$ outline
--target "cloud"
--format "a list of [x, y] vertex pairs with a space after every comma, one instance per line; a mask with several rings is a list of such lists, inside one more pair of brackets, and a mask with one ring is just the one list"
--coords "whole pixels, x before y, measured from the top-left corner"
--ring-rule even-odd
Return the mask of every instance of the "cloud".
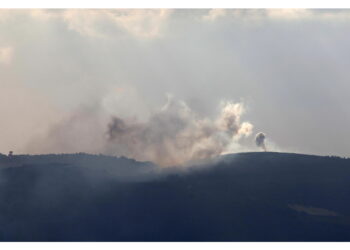
[[83, 10], [73, 9], [71, 10], [65, 10], [61, 15], [63, 20], [67, 25], [69, 29], [77, 32], [82, 35], [94, 37], [103, 37], [106, 35], [102, 31], [98, 29], [98, 22], [104, 21], [105, 17], [104, 14], [105, 10]]
[[66, 10], [61, 14], [64, 21], [70, 29], [79, 32], [80, 34], [95, 37], [106, 37], [108, 30], [107, 26], [111, 29], [117, 29], [120, 31], [125, 32], [137, 38], [143, 39], [147, 39], [159, 37], [161, 34], [162, 29], [171, 11], [168, 9], [129, 9], [131, 10], [123, 9], [115, 9], [111, 10]]
[[226, 10], [224, 9], [213, 9], [209, 10], [207, 14], [202, 17], [204, 21], [205, 20], [208, 21], [213, 21], [219, 18], [220, 17], [224, 17], [226, 14]]
[[[125, 35], [130, 35], [135, 38], [140, 39], [149, 39], [160, 38], [164, 33], [169, 22], [175, 20], [170, 17], [179, 17], [180, 10], [168, 9], [71, 9], [55, 10], [33, 9], [29, 11], [18, 10], [14, 11], [4, 10], [0, 11], [0, 21], [14, 16], [15, 14], [28, 15], [32, 18], [43, 21], [58, 20], [64, 23], [71, 30], [85, 36], [97, 38], [123, 37]], [[251, 25], [255, 25], [265, 21], [300, 21], [307, 20], [344, 21], [350, 19], [350, 11], [346, 10], [327, 10], [292, 8], [286, 9], [215, 9], [196, 11], [190, 11], [188, 17], [195, 23], [198, 18], [206, 22], [215, 22], [219, 20], [233, 21]]]
[[161, 34], [161, 30], [166, 20], [171, 12], [171, 10], [167, 9], [162, 9], [146, 10], [134, 9], [136, 10], [114, 11], [109, 11], [108, 14], [111, 19], [115, 22], [115, 24], [121, 27], [129, 33], [137, 37], [146, 38], [152, 38], [157, 37]]
[[8, 46], [9, 47], [0, 47], [0, 64], [5, 64], [7, 65], [11, 63], [13, 56], [13, 48]]
[[286, 9], [266, 9], [265, 12], [268, 18], [275, 19], [293, 19], [308, 18], [313, 15], [313, 12], [309, 10], [305, 9], [297, 9], [290, 8]]
[[29, 14], [32, 18], [37, 19], [44, 21], [47, 21], [51, 19], [57, 18], [61, 18], [64, 11], [65, 10], [51, 9], [31, 9], [29, 12]]
[[269, 9], [212, 9], [208, 11], [208, 13], [202, 16], [202, 19], [206, 21], [215, 21], [221, 18], [225, 18], [243, 22], [250, 21], [250, 24], [254, 25], [263, 21], [283, 21], [281, 20], [292, 21], [314, 20], [323, 21], [335, 21], [348, 20], [350, 17], [350, 10], [335, 10], [313, 9], [291, 8], [271, 8]]

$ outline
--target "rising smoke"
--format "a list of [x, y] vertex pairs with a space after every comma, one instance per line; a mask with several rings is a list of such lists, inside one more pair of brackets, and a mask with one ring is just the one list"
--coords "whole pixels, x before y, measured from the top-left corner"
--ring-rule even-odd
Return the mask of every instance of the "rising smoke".
[[260, 132], [256, 134], [255, 141], [256, 145], [265, 151], [266, 151], [265, 139], [266, 137], [264, 133]]
[[219, 155], [226, 150], [229, 145], [238, 141], [241, 136], [250, 136], [253, 126], [248, 122], [240, 123], [240, 117], [244, 111], [242, 103], [222, 102], [222, 107], [219, 115], [216, 119], [202, 118], [192, 111], [183, 101], [179, 101], [169, 98], [165, 106], [159, 111], [150, 116], [149, 120], [143, 123], [132, 121], [124, 120], [118, 117], [113, 117], [108, 125], [108, 145], [109, 149], [125, 156], [140, 160], [149, 160], [163, 166], [174, 165], [180, 165], [195, 160], [208, 158]]
[[96, 108], [79, 113], [68, 119], [54, 126], [45, 139], [31, 145], [32, 149], [36, 145], [36, 153], [73, 153], [77, 152], [100, 153], [111, 155], [123, 156], [141, 161], [151, 161], [162, 166], [184, 165], [186, 163], [219, 155], [225, 152], [230, 152], [230, 148], [238, 145], [240, 138], [249, 136], [252, 132], [253, 126], [250, 122], [241, 122], [241, 116], [244, 112], [244, 107], [242, 103], [235, 103], [227, 101], [221, 103], [219, 114], [215, 118], [202, 117], [190, 109], [185, 102], [169, 97], [166, 104], [160, 109], [150, 114], [148, 118], [141, 121], [135, 118], [130, 118], [120, 115], [101, 115], [101, 109]]

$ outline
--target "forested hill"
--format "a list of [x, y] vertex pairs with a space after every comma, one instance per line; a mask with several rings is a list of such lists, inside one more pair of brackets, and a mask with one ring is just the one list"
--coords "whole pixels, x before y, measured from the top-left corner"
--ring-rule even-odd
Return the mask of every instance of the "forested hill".
[[130, 159], [86, 154], [27, 156], [0, 156], [0, 240], [5, 241], [350, 241], [350, 159], [282, 153], [263, 152], [225, 155], [206, 163], [183, 169], [161, 170], [152, 163], [135, 161]]

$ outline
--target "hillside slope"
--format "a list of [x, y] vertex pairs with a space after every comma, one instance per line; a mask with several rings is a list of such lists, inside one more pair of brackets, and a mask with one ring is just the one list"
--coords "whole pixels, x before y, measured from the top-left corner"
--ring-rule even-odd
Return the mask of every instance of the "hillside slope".
[[350, 241], [350, 159], [281, 153], [242, 153], [223, 156], [210, 163], [197, 166], [182, 171], [178, 170], [159, 172], [154, 164], [137, 162], [130, 159], [80, 154], [76, 155], [29, 156], [16, 156], [10, 159], [6, 156], [0, 155], [0, 240], [5, 241]]

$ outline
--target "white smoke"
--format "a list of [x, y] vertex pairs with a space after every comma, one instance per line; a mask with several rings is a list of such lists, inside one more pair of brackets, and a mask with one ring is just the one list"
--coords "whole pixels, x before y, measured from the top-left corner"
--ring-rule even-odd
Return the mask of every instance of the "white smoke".
[[118, 117], [113, 117], [108, 126], [108, 139], [109, 137], [108, 151], [118, 153], [139, 160], [149, 160], [163, 166], [174, 165], [181, 165], [187, 162], [195, 160], [204, 159], [219, 155], [226, 150], [231, 143], [236, 143], [243, 136], [250, 136], [253, 126], [248, 122], [241, 123], [240, 118], [244, 111], [243, 105], [240, 103], [224, 102], [220, 113], [216, 119], [210, 119], [206, 117], [200, 117], [189, 108], [183, 101], [179, 101], [169, 98], [167, 104], [159, 111], [150, 116], [148, 121], [141, 123], [134, 121], [124, 120]]
[[255, 141], [257, 146], [261, 148], [265, 151], [266, 151], [265, 139], [266, 137], [264, 133], [260, 132], [256, 134]]
[[[105, 109], [104, 105], [77, 112], [68, 119], [54, 125], [45, 137], [32, 142], [28, 151], [35, 153], [73, 153], [77, 152], [100, 153], [111, 155], [123, 156], [141, 161], [151, 161], [162, 166], [184, 165], [189, 162], [212, 157], [225, 153], [230, 153], [230, 149], [237, 148], [242, 137], [247, 137], [252, 133], [253, 125], [248, 122], [241, 122], [241, 117], [244, 112], [244, 107], [242, 103], [235, 103], [228, 101], [221, 103], [219, 114], [213, 118], [199, 116], [183, 101], [169, 97], [166, 104], [162, 108], [151, 113], [147, 118], [137, 119], [133, 116], [128, 117], [119, 112], [113, 114]], [[132, 113], [132, 107], [129, 112]]]

